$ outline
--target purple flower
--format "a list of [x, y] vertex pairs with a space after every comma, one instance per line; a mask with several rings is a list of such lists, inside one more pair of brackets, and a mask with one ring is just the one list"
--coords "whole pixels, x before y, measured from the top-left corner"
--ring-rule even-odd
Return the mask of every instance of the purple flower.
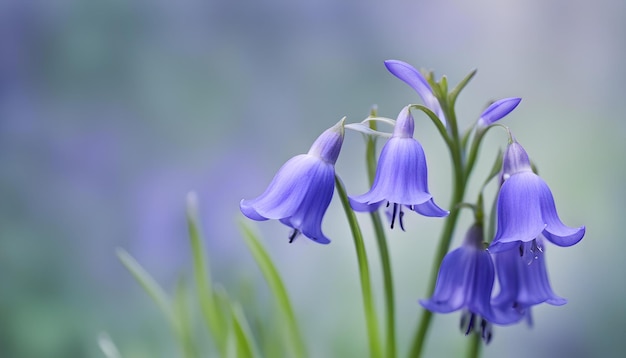
[[316, 242], [322, 244], [327, 244], [331, 241], [322, 233], [321, 226], [322, 219], [330, 203], [334, 191], [335, 163], [341, 149], [344, 135], [344, 119], [321, 134], [313, 144], [307, 154], [303, 154], [292, 158], [281, 167], [263, 194], [253, 200], [241, 200], [240, 205], [241, 212], [250, 219], [261, 221], [271, 219], [278, 219], [282, 223], [294, 229], [289, 238], [291, 243], [300, 233]]
[[514, 309], [524, 314], [529, 311], [530, 307], [544, 302], [554, 305], [564, 305], [568, 300], [556, 295], [551, 288], [548, 278], [545, 264], [543, 243], [541, 237], [529, 242], [521, 243], [519, 247], [511, 249], [494, 254], [494, 259], [500, 290], [497, 296], [492, 299], [492, 306], [504, 309]]
[[384, 62], [386, 67], [392, 74], [406, 83], [414, 89], [422, 99], [424, 105], [433, 111], [438, 116], [442, 123], [446, 126], [446, 119], [442, 109], [429, 84], [422, 74], [412, 66], [407, 63], [397, 60], [387, 60]]
[[482, 113], [477, 123], [478, 128], [483, 128], [488, 126], [494, 123], [507, 115], [514, 109], [517, 107], [521, 100], [521, 98], [505, 98], [494, 102]]
[[424, 152], [420, 143], [413, 138], [414, 126], [414, 121], [407, 106], [402, 109], [397, 119], [392, 136], [382, 149], [378, 163], [375, 179], [371, 189], [366, 193], [358, 196], [350, 197], [351, 206], [356, 211], [374, 211], [386, 202], [388, 206], [393, 203], [391, 220], [392, 229], [397, 216], [401, 227], [403, 230], [403, 205], [425, 216], [436, 217], [448, 216], [449, 212], [442, 209], [435, 204], [428, 189], [427, 180], [427, 167]]
[[421, 305], [432, 312], [443, 313], [448, 313], [462, 309], [466, 312], [462, 316], [461, 326], [467, 336], [476, 326], [476, 321], [480, 319], [480, 329], [482, 338], [488, 343], [491, 338], [491, 323], [500, 324], [510, 324], [518, 321], [523, 317], [519, 312], [512, 310], [494, 310], [491, 305], [491, 296], [495, 274], [493, 262], [490, 253], [483, 247], [483, 231], [481, 226], [475, 224], [468, 231], [461, 247], [448, 253], [442, 261], [436, 283], [435, 290], [431, 298], [427, 300], [420, 300]]
[[520, 242], [530, 242], [541, 234], [551, 242], [559, 246], [572, 246], [581, 240], [585, 233], [585, 227], [574, 228], [564, 225], [558, 216], [552, 194], [548, 186], [540, 177], [533, 173], [528, 156], [520, 144], [516, 142], [509, 145], [503, 159], [502, 178], [503, 182], [497, 200], [497, 231], [490, 247], [491, 252], [499, 252], [519, 246]]

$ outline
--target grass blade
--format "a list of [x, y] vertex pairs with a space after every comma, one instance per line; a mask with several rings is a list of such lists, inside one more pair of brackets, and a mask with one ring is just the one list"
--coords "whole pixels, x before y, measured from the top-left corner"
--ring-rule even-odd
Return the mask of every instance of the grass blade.
[[184, 279], [180, 279], [177, 286], [176, 293], [174, 297], [174, 311], [177, 322], [177, 327], [179, 338], [185, 357], [196, 357], [198, 356], [193, 338], [192, 327], [192, 322], [189, 307], [189, 299]]
[[298, 357], [307, 357], [306, 350], [294, 312], [289, 299], [287, 291], [278, 272], [266, 250], [264, 249], [256, 235], [245, 223], [241, 222], [240, 227], [247, 245], [265, 278], [276, 301], [277, 307], [285, 322], [286, 326], [287, 342], [291, 351], [291, 356]]
[[187, 196], [187, 221], [190, 240], [190, 244], [192, 252], [194, 277], [201, 311], [205, 322], [214, 339], [218, 351], [224, 356], [226, 352], [226, 338], [223, 327], [224, 318], [218, 308], [212, 288], [212, 283], [209, 272], [208, 261], [206, 257], [198, 217], [198, 210], [197, 197], [194, 192], [190, 192]]
[[231, 302], [231, 310], [233, 321], [233, 329], [236, 340], [238, 357], [254, 358], [259, 356], [258, 350], [254, 342], [253, 337], [248, 323], [245, 317], [242, 307], [237, 302]]
[[173, 311], [170, 304], [169, 298], [165, 292], [158, 284], [143, 268], [135, 259], [122, 248], [117, 248], [116, 253], [119, 259], [148, 294], [154, 301], [173, 327], [176, 327]]

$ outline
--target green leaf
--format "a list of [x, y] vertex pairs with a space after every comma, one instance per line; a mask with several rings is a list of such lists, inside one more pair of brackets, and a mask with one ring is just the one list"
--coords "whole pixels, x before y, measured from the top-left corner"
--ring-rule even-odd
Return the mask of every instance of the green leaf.
[[491, 180], [499, 174], [502, 168], [503, 157], [501, 148], [499, 149], [495, 160], [490, 172], [485, 181], [483, 184], [481, 191], [482, 191]]
[[227, 338], [224, 333], [224, 318], [217, 306], [212, 288], [212, 283], [209, 271], [208, 261], [206, 257], [199, 223], [198, 222], [198, 207], [196, 193], [190, 192], [187, 196], [187, 219], [190, 242], [192, 252], [194, 276], [200, 307], [204, 321], [212, 335], [218, 350], [225, 356], [226, 342]]
[[442, 97], [448, 93], [448, 85], [447, 76], [443, 75], [439, 83], [439, 86], [441, 90]]
[[248, 247], [260, 269], [276, 301], [277, 307], [284, 321], [286, 327], [287, 343], [291, 351], [291, 356], [298, 357], [307, 357], [305, 346], [295, 315], [286, 289], [278, 272], [269, 255], [261, 244], [257, 236], [246, 223], [241, 221], [240, 226], [243, 236]]
[[233, 322], [233, 329], [236, 341], [238, 357], [254, 358], [260, 356], [256, 346], [248, 323], [245, 317], [242, 306], [235, 302], [231, 302], [231, 310]]
[[169, 299], [166, 293], [158, 284], [143, 268], [135, 259], [122, 248], [117, 248], [116, 253], [121, 262], [125, 266], [153, 300], [166, 317], [174, 329], [176, 326], [174, 313], [170, 305]]
[[383, 356], [380, 342], [377, 317], [374, 300], [372, 292], [368, 260], [362, 233], [355, 214], [350, 205], [348, 197], [344, 186], [339, 177], [335, 174], [335, 186], [345, 212], [353, 237], [359, 271], [359, 276], [361, 285], [365, 318], [370, 352], [370, 356], [374, 358]]
[[131, 273], [138, 282], [155, 302], [167, 319], [186, 356], [190, 357], [186, 343], [183, 337], [181, 325], [166, 293], [158, 284], [143, 268], [135, 259], [124, 250], [119, 247], [115, 252], [122, 263]]
[[478, 69], [475, 69], [469, 73], [450, 93], [448, 97], [449, 99], [448, 101], [451, 108], [453, 108], [455, 104], [457, 98], [459, 94], [465, 87], [474, 76], [476, 74], [477, 70]]
[[447, 131], [444, 125], [437, 115], [429, 108], [423, 105], [419, 104], [413, 104], [412, 107], [422, 111], [428, 116], [435, 125], [438, 130], [449, 148], [453, 148], [453, 144]]
[[198, 356], [193, 338], [192, 328], [193, 326], [190, 314], [189, 304], [188, 300], [189, 300], [185, 282], [182, 277], [178, 282], [174, 299], [174, 310], [177, 323], [177, 329], [181, 345], [185, 356], [188, 357], [196, 357]]

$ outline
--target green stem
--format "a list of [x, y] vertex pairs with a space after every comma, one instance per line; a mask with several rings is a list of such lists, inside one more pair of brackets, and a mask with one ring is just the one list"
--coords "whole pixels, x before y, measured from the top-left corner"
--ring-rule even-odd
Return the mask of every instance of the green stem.
[[[454, 179], [453, 194], [450, 204], [450, 214], [446, 219], [432, 266], [427, 295], [429, 298], [433, 294], [435, 287], [439, 269], [442, 261], [448, 251], [460, 213], [459, 206], [463, 201], [467, 180], [462, 162], [462, 155], [458, 140], [453, 140], [454, 145], [449, 147], [453, 163], [453, 174]], [[429, 328], [432, 317], [432, 312], [423, 309], [423, 314], [418, 325], [418, 329], [409, 352], [409, 357], [420, 357], [422, 353], [426, 336]]]
[[197, 198], [194, 192], [188, 194], [187, 199], [187, 219], [190, 242], [192, 252], [194, 276], [199, 303], [205, 323], [213, 336], [218, 351], [223, 355], [225, 354], [226, 337], [224, 333], [224, 319], [213, 294], [212, 281], [209, 272], [208, 260], [206, 256], [198, 218]]
[[[463, 201], [464, 186], [459, 187], [457, 184], [450, 206], [451, 210], [450, 214], [446, 220], [445, 224], [434, 259], [426, 297], [432, 296], [435, 286], [440, 264], [448, 251], [460, 211], [456, 206]], [[428, 331], [432, 316], [432, 312], [424, 309], [418, 327], [417, 332], [410, 350], [409, 357], [420, 357], [424, 346], [424, 342]]]
[[468, 346], [467, 355], [468, 358], [476, 358], [480, 357], [481, 347], [482, 346], [481, 341], [481, 337], [478, 333], [473, 333]]
[[[372, 221], [377, 241], [383, 273], [383, 279], [385, 303], [386, 323], [386, 352], [385, 356], [389, 358], [396, 358], [396, 352], [395, 315], [395, 307], [393, 277], [391, 267], [391, 262], [385, 233], [379, 211], [375, 211], [370, 214]], [[376, 158], [376, 139], [370, 136], [367, 140], [366, 149], [366, 161], [370, 186], [374, 184], [377, 163]], [[372, 124], [372, 129], [376, 129], [375, 124]]]
[[299, 326], [286, 289], [277, 269], [268, 253], [262, 245], [256, 234], [243, 222], [240, 223], [245, 241], [266, 280], [275, 299], [286, 333], [285, 337], [291, 354], [288, 356], [303, 357], [308, 357], [305, 346], [304, 340], [300, 332]]
[[396, 357], [395, 317], [394, 287], [393, 282], [390, 258], [385, 235], [381, 219], [379, 213], [376, 211], [371, 213], [371, 216], [375, 232], [380, 255], [383, 274], [386, 315], [386, 331], [387, 335], [386, 339], [386, 353], [385, 357], [391, 358]]
[[361, 283], [365, 317], [369, 341], [370, 356], [374, 358], [378, 357], [382, 357], [382, 353], [379, 336], [377, 318], [375, 310], [371, 286], [368, 262], [362, 234], [354, 211], [351, 209], [347, 195], [343, 185], [339, 177], [335, 176], [335, 185], [343, 207], [347, 217], [353, 237], [356, 251]]

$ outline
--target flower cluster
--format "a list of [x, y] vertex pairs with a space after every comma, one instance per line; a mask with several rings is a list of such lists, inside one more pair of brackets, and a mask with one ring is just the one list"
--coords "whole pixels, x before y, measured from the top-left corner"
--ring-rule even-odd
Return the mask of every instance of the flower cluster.
[[[544, 302], [554, 305], [563, 305], [567, 301], [554, 293], [548, 279], [545, 260], [545, 240], [563, 247], [577, 244], [585, 235], [585, 227], [572, 228], [563, 224], [557, 213], [553, 196], [549, 187], [533, 170], [527, 153], [509, 132], [509, 145], [500, 159], [502, 164], [484, 183], [497, 176], [501, 180], [493, 214], [498, 221], [494, 237], [485, 237], [482, 192], [475, 204], [464, 202], [464, 193], [483, 137], [490, 128], [502, 125], [497, 122], [516, 108], [521, 98], [506, 98], [495, 101], [483, 112], [473, 126], [461, 136], [454, 111], [456, 96], [473, 74], [469, 75], [460, 87], [447, 94], [447, 79], [435, 83], [431, 73], [428, 79], [412, 66], [402, 61], [389, 60], [384, 63], [389, 71], [416, 91], [425, 105], [406, 105], [394, 120], [378, 118], [395, 126], [381, 151], [371, 189], [362, 195], [349, 196], [350, 207], [356, 212], [372, 212], [385, 205], [392, 230], [397, 224], [404, 231], [405, 209], [429, 217], [447, 217], [443, 250], [439, 258], [440, 266], [431, 297], [418, 302], [431, 312], [444, 313], [462, 310], [461, 328], [467, 334], [476, 331], [487, 344], [492, 339], [492, 325], [510, 325], [525, 318], [531, 323], [530, 307]], [[343, 120], [321, 134], [307, 153], [291, 159], [282, 166], [263, 194], [253, 200], [241, 200], [240, 205], [241, 213], [254, 220], [276, 219], [293, 229], [289, 237], [290, 243], [300, 234], [320, 244], [331, 243], [321, 230], [322, 220], [332, 198], [336, 179], [334, 166], [342, 147], [345, 128], [354, 129], [370, 135], [382, 134], [363, 124], [378, 119], [371, 117], [360, 123], [345, 125]], [[422, 146], [414, 137], [414, 118], [410, 112], [415, 109], [422, 110], [434, 121], [449, 148], [453, 162], [454, 194], [450, 209], [454, 214], [437, 206], [429, 190], [426, 157]], [[475, 222], [467, 232], [462, 245], [446, 254], [461, 207], [474, 208]], [[498, 293], [493, 292], [497, 281]]]
[[[260, 221], [271, 219], [277, 219], [293, 229], [288, 239], [291, 243], [300, 233], [318, 243], [327, 244], [331, 241], [321, 232], [321, 220], [330, 203], [334, 185], [334, 165], [340, 152], [344, 135], [344, 120], [322, 133], [312, 146], [308, 153], [294, 157], [282, 166], [264, 193], [255, 199], [240, 201], [241, 212], [251, 219]], [[350, 197], [350, 205], [355, 211], [372, 212], [384, 204], [390, 209], [391, 229], [395, 226], [396, 221], [404, 231], [404, 207], [428, 217], [445, 217], [450, 213], [436, 205], [428, 189], [426, 158], [421, 144], [414, 138], [414, 119], [410, 112], [411, 106], [406, 106], [400, 112], [395, 122], [392, 135], [381, 151], [374, 182], [371, 189], [365, 194]], [[430, 108], [440, 114], [440, 119], [445, 123], [443, 113], [430, 87], [422, 75], [411, 66], [401, 61], [389, 60], [384, 63], [392, 73], [413, 86]]]
[[[447, 254], [442, 262], [433, 296], [428, 300], [419, 302], [426, 308], [434, 312], [445, 313], [462, 309], [466, 310], [463, 316], [461, 326], [467, 335], [474, 327], [475, 317], [481, 317], [480, 334], [487, 344], [491, 338], [490, 323], [505, 325], [518, 322], [525, 317], [531, 322], [530, 307], [544, 302], [554, 305], [564, 305], [567, 301], [554, 293], [548, 279], [545, 262], [544, 238], [559, 246], [571, 246], [580, 241], [585, 233], [585, 227], [573, 228], [564, 225], [557, 214], [552, 193], [546, 183], [533, 172], [527, 153], [518, 142], [512, 142], [508, 147], [503, 159], [501, 174], [501, 185], [497, 199], [497, 233], [488, 248], [483, 247], [484, 238], [480, 224], [476, 224], [468, 231], [463, 246]], [[492, 296], [492, 289], [496, 275], [500, 289], [498, 295]]]

